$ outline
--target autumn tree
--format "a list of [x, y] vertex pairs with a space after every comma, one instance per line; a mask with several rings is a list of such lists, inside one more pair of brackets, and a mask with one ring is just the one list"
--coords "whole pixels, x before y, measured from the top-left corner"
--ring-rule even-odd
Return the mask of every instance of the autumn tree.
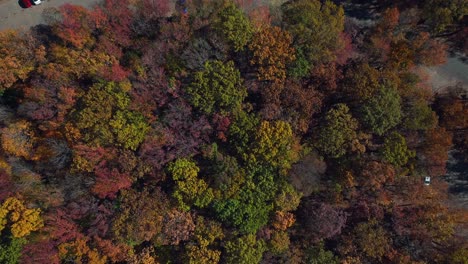
[[433, 176], [446, 175], [446, 163], [449, 157], [448, 152], [452, 146], [452, 141], [453, 135], [443, 127], [436, 127], [433, 129], [427, 130], [425, 133], [424, 141], [422, 145], [422, 149], [421, 153], [423, 156], [423, 162], [428, 171], [429, 175]]
[[123, 191], [120, 197], [120, 206], [113, 220], [112, 229], [114, 235], [116, 239], [132, 245], [137, 245], [145, 241], [149, 241], [161, 232], [164, 214], [168, 209], [167, 198], [161, 190], [157, 189], [153, 190], [145, 189], [140, 192], [131, 189], [129, 190]]
[[191, 103], [202, 111], [209, 114], [216, 112], [226, 113], [238, 111], [239, 110], [243, 100], [247, 95], [246, 89], [242, 84], [242, 80], [240, 76], [240, 72], [235, 68], [234, 62], [230, 61], [226, 63], [214, 60], [216, 61], [206, 61], [204, 70], [199, 72], [195, 73], [194, 80], [188, 88], [187, 93], [189, 94]]
[[[320, 62], [325, 62], [334, 60], [334, 51], [338, 49], [341, 45], [339, 35], [344, 30], [344, 11], [342, 7], [336, 6], [333, 2], [329, 1], [322, 2], [316, 0], [312, 1], [306, 0], [296, 0], [294, 1], [289, 1], [282, 5], [283, 19], [286, 25], [286, 29], [292, 34], [294, 46], [303, 52], [305, 59], [309, 61], [314, 65]], [[298, 59], [301, 57], [298, 55]]]
[[292, 47], [292, 38], [290, 34], [278, 27], [267, 27], [254, 34], [252, 41], [249, 45], [249, 50], [254, 54], [250, 62], [250, 63], [258, 68], [257, 78], [262, 81], [271, 81], [282, 82], [286, 77], [286, 66], [295, 59], [295, 51]]
[[199, 216], [196, 220], [196, 225], [194, 233], [195, 241], [194, 243], [190, 243], [186, 246], [188, 258], [188, 262], [192, 264], [200, 264], [219, 263], [221, 255], [221, 251], [211, 248], [216, 241], [224, 238], [223, 230], [220, 224], [214, 221], [209, 220]]
[[328, 204], [322, 203], [316, 203], [312, 201], [307, 201], [301, 211], [301, 221], [303, 221], [304, 229], [308, 231], [305, 236], [309, 238], [315, 242], [330, 238], [341, 233], [341, 230], [345, 227], [347, 216], [343, 211]]
[[15, 31], [12, 30], [0, 31], [0, 95], [3, 94], [4, 89], [11, 87], [17, 80], [25, 80], [29, 74], [35, 67], [35, 50], [44, 49], [44, 47], [37, 48], [35, 45], [35, 40], [27, 35], [22, 35]]
[[9, 226], [9, 231], [14, 238], [21, 238], [26, 236], [30, 234], [31, 232], [39, 230], [44, 224], [42, 219], [40, 215], [41, 210], [37, 208], [35, 209], [29, 209], [25, 206], [23, 202], [14, 197], [10, 197], [4, 201], [0, 208], [0, 232]]
[[367, 100], [374, 96], [381, 88], [379, 80], [380, 74], [378, 70], [372, 67], [366, 63], [360, 63], [358, 64], [353, 64], [345, 71], [344, 86], [345, 94], [356, 100], [360, 102]]
[[1, 141], [3, 150], [8, 153], [16, 156], [21, 157], [28, 159], [32, 157], [33, 153], [33, 149], [36, 139], [30, 123], [24, 120], [21, 120], [11, 124], [7, 127], [1, 130]]

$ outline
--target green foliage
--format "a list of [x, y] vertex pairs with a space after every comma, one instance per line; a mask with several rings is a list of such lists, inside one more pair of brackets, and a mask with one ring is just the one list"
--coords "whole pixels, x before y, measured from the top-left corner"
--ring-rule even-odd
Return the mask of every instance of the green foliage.
[[387, 131], [400, 123], [402, 117], [400, 97], [396, 89], [389, 85], [383, 85], [377, 94], [366, 101], [360, 109], [360, 116], [364, 124], [374, 133], [378, 135], [383, 135]]
[[368, 257], [379, 260], [388, 252], [390, 248], [389, 239], [387, 232], [379, 225], [376, 219], [373, 219], [368, 222], [361, 223], [357, 225], [354, 231], [356, 238], [356, 242], [359, 247]]
[[289, 247], [290, 243], [290, 241], [288, 233], [284, 231], [277, 231], [272, 234], [269, 243], [269, 247], [272, 253], [275, 254], [281, 254], [287, 251]]
[[438, 0], [428, 0], [424, 2], [423, 12], [423, 16], [427, 21], [431, 28], [434, 33], [440, 33], [444, 31], [452, 25], [462, 20], [464, 16], [468, 15], [468, 1], [464, 0], [454, 0], [450, 1]]
[[209, 114], [220, 111], [223, 114], [230, 112], [234, 112], [239, 110], [243, 100], [247, 96], [247, 92], [245, 88], [242, 84], [242, 80], [240, 76], [240, 72], [235, 68], [234, 62], [230, 61], [226, 63], [217, 60], [213, 61], [207, 61], [205, 64], [205, 70], [195, 73], [194, 80], [188, 88], [187, 92], [193, 105], [202, 111]]
[[324, 249], [323, 244], [324, 243], [320, 243], [319, 245], [307, 251], [307, 259], [306, 263], [309, 264], [337, 264], [340, 262], [339, 261], [338, 257], [333, 254], [333, 252]]
[[279, 190], [280, 190], [276, 198], [275, 199], [275, 206], [278, 211], [295, 211], [299, 205], [301, 200], [302, 194], [297, 191], [292, 185], [286, 182], [283, 183], [283, 184], [279, 186]]
[[468, 248], [462, 248], [458, 249], [450, 255], [450, 263], [457, 264], [464, 264], [468, 263]]
[[275, 175], [270, 168], [262, 167], [256, 167], [251, 169], [244, 184], [240, 188], [239, 192], [232, 197], [225, 200], [216, 201], [213, 206], [217, 216], [220, 220], [232, 226], [236, 226], [241, 233], [253, 233], [267, 224], [269, 217], [269, 213], [272, 211], [273, 207], [272, 201], [278, 189], [277, 183], [275, 181]]
[[15, 264], [19, 263], [19, 259], [21, 256], [21, 252], [23, 247], [27, 242], [25, 238], [10, 238], [12, 239], [7, 239], [3, 241], [0, 244], [0, 263], [7, 264]]
[[266, 249], [265, 241], [261, 240], [257, 240], [254, 234], [250, 234], [239, 238], [233, 241], [228, 241], [225, 246], [225, 251], [226, 255], [225, 260], [227, 264], [255, 264], [260, 263], [263, 253]]
[[178, 201], [180, 207], [184, 210], [189, 211], [191, 204], [201, 208], [205, 207], [211, 202], [214, 197], [213, 191], [204, 180], [198, 178], [199, 169], [194, 162], [184, 158], [180, 158], [174, 162], [169, 164], [168, 170], [176, 184], [176, 187], [173, 195]]
[[77, 114], [76, 126], [81, 131], [84, 141], [95, 146], [107, 146], [115, 144], [134, 151], [144, 139], [149, 127], [144, 118], [140, 113], [127, 110], [130, 103], [130, 98], [127, 92], [129, 88], [129, 82], [123, 82], [121, 83], [100, 81], [93, 85], [89, 90], [82, 98], [82, 108]]
[[[318, 0], [298, 0], [285, 2], [282, 7], [283, 13], [283, 20], [286, 24], [286, 29], [294, 36], [294, 43], [296, 47], [302, 49], [307, 60], [313, 64], [335, 60], [334, 51], [338, 49], [341, 45], [339, 35], [344, 30], [344, 11], [342, 7], [336, 6], [333, 2], [329, 1], [322, 2]], [[304, 73], [301, 70], [296, 73]]]
[[319, 129], [318, 134], [318, 138], [315, 146], [321, 151], [327, 155], [334, 158], [338, 158], [346, 154], [350, 150], [352, 141], [357, 139], [358, 122], [349, 112], [349, 108], [344, 104], [337, 104], [325, 114], [325, 121]]
[[260, 122], [259, 118], [254, 114], [248, 113], [244, 111], [240, 111], [235, 114], [232, 123], [229, 128], [228, 135], [228, 139], [230, 144], [234, 147], [238, 154], [242, 156], [246, 154], [250, 148], [254, 136], [257, 128], [259, 126]]
[[384, 144], [381, 151], [384, 160], [396, 166], [402, 166], [406, 165], [409, 159], [415, 157], [415, 152], [408, 149], [405, 138], [397, 132], [394, 132], [385, 138]]
[[216, 222], [208, 220], [202, 217], [197, 217], [197, 223], [194, 234], [196, 244], [192, 244], [187, 246], [188, 262], [192, 264], [205, 264], [218, 263], [221, 255], [221, 251], [217, 250], [210, 249], [209, 246], [213, 244], [216, 240], [224, 238], [223, 230], [220, 224]]
[[296, 51], [296, 56], [295, 54], [296, 59], [292, 62], [288, 70], [289, 75], [290, 75], [295, 78], [299, 78], [306, 77], [310, 72], [312, 66], [311, 64], [305, 55], [303, 50], [301, 49], [303, 48], [297, 48]]
[[435, 112], [431, 108], [424, 100], [421, 99], [414, 102], [411, 102], [409, 107], [405, 112], [405, 116], [403, 122], [404, 128], [412, 130], [426, 130], [434, 128], [437, 124], [437, 116]]
[[285, 170], [290, 169], [293, 162], [297, 161], [299, 155], [298, 150], [294, 149], [295, 139], [290, 124], [281, 120], [279, 121], [263, 121], [260, 125], [256, 133], [253, 146], [251, 148], [248, 163], [255, 164], [258, 162], [264, 165], [279, 169], [280, 171], [285, 172]]
[[130, 111], [126, 110], [122, 111], [118, 110], [115, 114], [109, 124], [114, 135], [117, 143], [125, 148], [136, 150], [140, 143], [144, 140], [145, 136], [149, 129], [149, 126], [146, 121], [142, 114], [134, 111]]
[[253, 29], [251, 24], [249, 20], [242, 11], [232, 1], [228, 1], [223, 8], [219, 13], [214, 25], [215, 30], [219, 31], [223, 36], [231, 44], [235, 51], [241, 51], [245, 49], [245, 47], [252, 37], [253, 33]]

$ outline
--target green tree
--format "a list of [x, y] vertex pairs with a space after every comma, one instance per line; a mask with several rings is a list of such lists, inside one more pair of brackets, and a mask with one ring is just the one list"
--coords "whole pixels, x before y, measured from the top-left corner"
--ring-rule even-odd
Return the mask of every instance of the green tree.
[[411, 130], [426, 130], [434, 128], [437, 124], [437, 116], [436, 114], [427, 103], [425, 100], [420, 99], [414, 102], [410, 102], [408, 107], [406, 108], [404, 117], [403, 122], [404, 127]]
[[333, 2], [329, 1], [324, 2], [317, 0], [296, 0], [294, 1], [289, 1], [282, 5], [283, 16], [283, 20], [286, 24], [286, 29], [294, 36], [294, 45], [302, 50], [306, 58], [313, 64], [317, 64], [320, 62], [334, 61], [335, 57], [334, 53], [341, 45], [339, 36], [344, 28], [344, 11], [342, 7], [336, 6]]
[[389, 85], [383, 85], [377, 94], [366, 101], [360, 109], [360, 116], [364, 124], [374, 133], [378, 135], [383, 135], [387, 131], [400, 123], [402, 117], [400, 97], [395, 88]]
[[149, 126], [144, 118], [140, 113], [128, 110], [130, 102], [130, 98], [127, 92], [130, 88], [129, 83], [125, 82], [120, 83], [99, 81], [91, 87], [87, 93], [82, 97], [82, 109], [78, 110], [76, 125], [81, 132], [84, 141], [95, 146], [107, 146], [115, 144], [130, 149], [135, 150], [143, 140], [149, 128]]
[[318, 246], [314, 247], [306, 252], [307, 262], [305, 263], [310, 264], [337, 264], [339, 263], [339, 259], [330, 251], [324, 249], [324, 245], [321, 242]]
[[253, 138], [255, 134], [256, 130], [260, 123], [260, 119], [253, 113], [248, 113], [244, 111], [240, 111], [235, 113], [231, 124], [228, 131], [228, 139], [230, 144], [237, 152], [241, 156], [246, 154], [250, 148]]
[[224, 238], [223, 230], [221, 226], [218, 222], [207, 220], [200, 216], [197, 218], [196, 225], [197, 223], [194, 233], [195, 243], [186, 246], [188, 258], [190, 264], [204, 264], [219, 263], [221, 251], [209, 248], [216, 240]]
[[209, 114], [219, 111], [223, 114], [230, 112], [234, 112], [239, 110], [243, 100], [247, 95], [246, 89], [242, 84], [242, 80], [239, 72], [232, 61], [226, 63], [217, 60], [213, 61], [207, 61], [205, 64], [205, 70], [195, 73], [194, 80], [188, 88], [187, 92], [193, 105], [202, 111]]
[[425, 0], [424, 3], [422, 16], [426, 19], [426, 23], [430, 26], [432, 31], [435, 33], [440, 33], [444, 31], [454, 24], [462, 20], [468, 13], [468, 1], [464, 0], [454, 0], [450, 1], [438, 0]]
[[215, 30], [219, 31], [224, 38], [228, 40], [228, 41], [235, 51], [242, 51], [250, 40], [252, 38], [253, 30], [252, 26], [249, 20], [245, 15], [242, 10], [237, 7], [232, 1], [227, 1], [222, 9], [219, 13], [214, 25]]
[[364, 101], [369, 99], [376, 94], [380, 87], [379, 83], [379, 79], [380, 75], [378, 70], [377, 70], [366, 63], [361, 64], [353, 65], [346, 71], [345, 78], [345, 86], [344, 84], [345, 93], [352, 98], [360, 102]]
[[381, 151], [384, 160], [396, 166], [402, 166], [406, 165], [409, 159], [415, 157], [415, 152], [408, 149], [405, 138], [397, 132], [394, 132], [387, 136], [384, 141], [384, 144]]
[[222, 200], [218, 200], [214, 202], [213, 207], [218, 218], [225, 223], [236, 228], [242, 233], [254, 233], [267, 224], [270, 212], [273, 210], [274, 206], [272, 202], [278, 190], [278, 185], [275, 179], [276, 175], [270, 167], [255, 166], [253, 167], [249, 166], [249, 172], [245, 177], [245, 181], [238, 191], [231, 196]]
[[19, 263], [19, 259], [21, 256], [22, 249], [23, 247], [27, 242], [25, 238], [10, 238], [12, 239], [7, 239], [7, 241], [3, 241], [3, 243], [0, 243], [0, 263], [7, 264], [15, 264]]
[[248, 162], [254, 163], [259, 162], [268, 166], [279, 169], [284, 172], [291, 167], [292, 163], [298, 160], [298, 151], [294, 149], [295, 139], [290, 124], [282, 120], [278, 121], [263, 121], [257, 131], [255, 137], [253, 146], [251, 148], [251, 153]]
[[191, 204], [201, 208], [205, 207], [211, 202], [214, 197], [213, 191], [203, 179], [199, 179], [198, 176], [199, 169], [194, 162], [184, 158], [180, 158], [174, 162], [169, 164], [168, 170], [176, 184], [176, 187], [172, 195], [179, 201], [179, 206], [184, 210], [189, 211]]
[[373, 219], [368, 222], [358, 224], [354, 231], [355, 240], [354, 240], [362, 252], [367, 256], [371, 258], [376, 259], [380, 261], [384, 254], [390, 250], [391, 246], [389, 242], [389, 237], [386, 231], [378, 224], [377, 220]]
[[265, 241], [261, 240], [257, 240], [254, 234], [251, 234], [238, 238], [232, 241], [228, 241], [225, 246], [225, 251], [226, 255], [225, 259], [226, 263], [231, 264], [253, 264], [260, 263], [263, 253], [266, 249]]
[[114, 133], [117, 143], [125, 148], [136, 150], [139, 145], [144, 139], [146, 134], [149, 130], [149, 126], [146, 121], [144, 117], [141, 113], [133, 111], [125, 110], [122, 111], [118, 110], [114, 115], [112, 119], [109, 123], [112, 132]]
[[319, 129], [315, 145], [320, 151], [333, 158], [338, 158], [344, 155], [351, 150], [353, 141], [356, 141], [358, 137], [357, 131], [359, 123], [349, 112], [349, 108], [344, 104], [337, 104], [326, 113], [324, 123]]

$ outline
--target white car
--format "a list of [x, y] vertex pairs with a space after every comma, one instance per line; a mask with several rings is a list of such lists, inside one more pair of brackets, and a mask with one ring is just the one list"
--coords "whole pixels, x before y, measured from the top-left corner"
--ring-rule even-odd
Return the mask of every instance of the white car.
[[30, 1], [35, 5], [38, 5], [42, 3], [42, 1], [40, 0], [34, 0]]
[[430, 185], [431, 179], [431, 177], [427, 176], [424, 178], [424, 184], [426, 185]]

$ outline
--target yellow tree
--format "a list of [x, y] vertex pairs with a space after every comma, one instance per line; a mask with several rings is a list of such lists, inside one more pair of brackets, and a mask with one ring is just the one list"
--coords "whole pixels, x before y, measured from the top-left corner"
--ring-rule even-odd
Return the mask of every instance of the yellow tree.
[[43, 221], [40, 215], [41, 209], [30, 209], [26, 208], [23, 202], [14, 197], [9, 197], [11, 198], [6, 199], [0, 208], [0, 231], [6, 228], [5, 227], [9, 226], [12, 236], [16, 238], [20, 238], [29, 235], [31, 232], [39, 230], [43, 225]]
[[32, 156], [32, 150], [34, 143], [34, 135], [31, 129], [31, 124], [26, 121], [22, 120], [11, 124], [7, 127], [0, 131], [1, 135], [1, 145], [3, 149], [6, 152], [10, 154], [28, 159]]
[[34, 69], [35, 60], [34, 59], [35, 53], [34, 42], [27, 36], [21, 36], [15, 31], [12, 30], [8, 31], [4, 31], [0, 32], [0, 95], [4, 89], [11, 87], [17, 80], [25, 80], [30, 72]]
[[258, 67], [257, 77], [259, 80], [281, 82], [286, 78], [286, 65], [293, 61], [295, 58], [295, 50], [292, 46], [292, 38], [291, 34], [275, 26], [273, 27], [268, 27], [264, 28], [255, 34], [252, 41], [249, 46], [249, 50], [253, 53], [253, 57], [250, 61], [251, 64]]

